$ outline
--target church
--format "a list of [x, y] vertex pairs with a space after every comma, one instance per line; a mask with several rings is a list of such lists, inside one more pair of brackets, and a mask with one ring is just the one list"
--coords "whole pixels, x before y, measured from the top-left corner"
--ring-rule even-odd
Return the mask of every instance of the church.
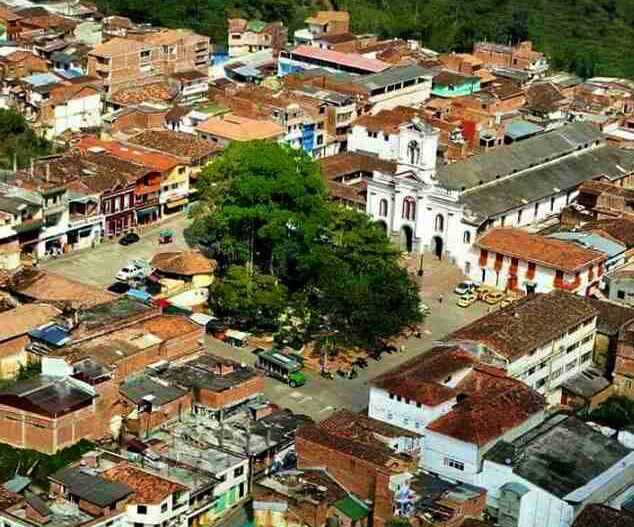
[[579, 185], [588, 180], [602, 180], [630, 187], [634, 182], [634, 152], [607, 146], [597, 125], [587, 122], [575, 122], [530, 138], [449, 164], [444, 164], [438, 153], [439, 131], [418, 117], [415, 109], [400, 107], [395, 109], [361, 117], [354, 124], [348, 138], [348, 151], [319, 161], [329, 186], [332, 199], [365, 211], [385, 227], [387, 233], [404, 251], [417, 253], [429, 251], [439, 258], [448, 258], [462, 269], [467, 276], [479, 281], [478, 256], [473, 246], [476, 239], [490, 227], [519, 227], [536, 230], [558, 214], [575, 199]]

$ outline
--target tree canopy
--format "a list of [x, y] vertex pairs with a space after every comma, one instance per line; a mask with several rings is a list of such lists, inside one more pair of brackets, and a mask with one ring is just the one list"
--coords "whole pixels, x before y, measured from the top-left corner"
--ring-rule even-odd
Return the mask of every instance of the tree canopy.
[[319, 166], [303, 152], [271, 142], [232, 143], [214, 162], [203, 170], [200, 186], [202, 197], [192, 229], [194, 236], [205, 240], [227, 271], [217, 290], [216, 304], [221, 313], [233, 316], [247, 324], [271, 328], [285, 307], [306, 321], [306, 331], [313, 334], [326, 332], [351, 345], [370, 347], [398, 332], [403, 326], [420, 320], [418, 290], [399, 262], [399, 254], [390, 243], [383, 230], [365, 214], [329, 203]]
[[605, 401], [596, 409], [590, 413], [590, 418], [606, 426], [619, 430], [625, 427], [634, 425], [634, 402], [627, 397], [614, 395], [609, 398]]
[[11, 109], [0, 109], [0, 168], [12, 168], [15, 162], [20, 169], [29, 166], [31, 159], [50, 153], [52, 146], [50, 142], [38, 136], [30, 129], [21, 113]]
[[268, 21], [281, 20], [292, 30], [301, 27], [306, 16], [317, 9], [333, 7], [350, 11], [353, 31], [361, 33], [375, 33], [383, 37], [413, 38], [422, 40], [423, 44], [439, 51], [470, 51], [474, 41], [483, 39], [504, 43], [532, 39], [538, 48], [550, 56], [555, 66], [586, 77], [594, 75], [634, 77], [634, 57], [629, 51], [634, 45], [634, 0], [332, 0], [187, 0], [165, 0], [159, 3], [143, 2], [136, 0], [97, 0], [98, 5], [109, 14], [127, 15], [135, 20], [173, 27], [185, 26], [207, 35], [217, 44], [227, 44], [227, 18], [238, 16], [263, 19]]

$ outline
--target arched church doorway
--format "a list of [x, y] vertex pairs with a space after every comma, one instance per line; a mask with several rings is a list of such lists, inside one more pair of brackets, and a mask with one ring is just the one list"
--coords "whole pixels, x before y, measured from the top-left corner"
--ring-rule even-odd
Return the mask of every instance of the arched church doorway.
[[444, 242], [440, 236], [434, 236], [432, 239], [432, 250], [434, 254], [439, 260], [442, 259]]
[[401, 230], [400, 235], [400, 243], [402, 251], [411, 252], [413, 248], [413, 233], [412, 229], [408, 225], [404, 225]]

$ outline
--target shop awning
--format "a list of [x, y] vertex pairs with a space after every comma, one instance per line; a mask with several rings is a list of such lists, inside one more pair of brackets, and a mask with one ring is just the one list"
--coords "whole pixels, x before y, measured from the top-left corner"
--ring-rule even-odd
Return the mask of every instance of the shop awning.
[[145, 209], [137, 210], [137, 217], [145, 217], [154, 213], [158, 213], [159, 210], [158, 207], [150, 207]]
[[183, 198], [181, 199], [166, 203], [166, 207], [169, 208], [173, 208], [186, 205], [188, 204], [188, 198]]

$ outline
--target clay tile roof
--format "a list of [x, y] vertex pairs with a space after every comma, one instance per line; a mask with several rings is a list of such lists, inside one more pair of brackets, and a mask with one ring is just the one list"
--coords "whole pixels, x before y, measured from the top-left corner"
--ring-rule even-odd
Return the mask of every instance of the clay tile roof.
[[235, 115], [228, 115], [224, 117], [213, 117], [201, 123], [197, 126], [197, 130], [202, 132], [216, 135], [221, 137], [239, 141], [273, 139], [284, 135], [285, 131], [281, 126], [270, 120], [262, 120], [252, 119]]
[[69, 302], [86, 307], [90, 307], [112, 301], [116, 296], [97, 287], [78, 282], [56, 274], [34, 269], [24, 269], [12, 279], [10, 287], [11, 291], [34, 300], [45, 302]]
[[548, 82], [532, 84], [526, 91], [527, 102], [527, 106], [533, 109], [540, 111], [547, 112], [556, 110], [567, 99], [560, 91], [555, 84]]
[[459, 372], [470, 369], [476, 364], [478, 359], [476, 355], [458, 346], [446, 346], [444, 347], [435, 347], [420, 355], [409, 360], [395, 368], [373, 379], [370, 384], [394, 394], [428, 406], [435, 406], [455, 397], [457, 393], [455, 389], [443, 384], [446, 379]]
[[399, 106], [391, 110], [383, 110], [374, 115], [368, 114], [357, 119], [352, 126], [361, 126], [366, 128], [371, 131], [382, 131], [386, 134], [392, 134], [397, 133], [400, 126], [410, 121], [414, 118], [422, 115], [424, 113], [413, 108]]
[[557, 290], [547, 294], [534, 294], [528, 295], [505, 307], [483, 317], [445, 337], [445, 341], [456, 343], [463, 341], [481, 344], [511, 361], [519, 358], [559, 336], [575, 326], [587, 322], [598, 314], [597, 310], [582, 297], [575, 294]]
[[600, 220], [586, 224], [581, 228], [584, 231], [603, 233], [627, 246], [629, 248], [634, 247], [634, 220], [626, 218], [619, 218], [615, 219], [610, 219]]
[[341, 409], [319, 423], [319, 427], [333, 434], [354, 439], [366, 433], [375, 434], [384, 438], [391, 438], [408, 437], [415, 438], [420, 437], [415, 433], [410, 431], [369, 417], [360, 413], [356, 413], [346, 409]]
[[0, 314], [0, 341], [2, 341], [24, 335], [30, 330], [45, 324], [62, 312], [55, 307], [47, 304], [25, 304], [4, 312]]
[[427, 429], [465, 442], [483, 446], [523, 423], [535, 414], [544, 410], [546, 403], [543, 396], [520, 381], [496, 373], [491, 369], [475, 369], [463, 385], [458, 387], [467, 397], [453, 407], [452, 411], [429, 423]]
[[170, 75], [170, 77], [178, 80], [191, 81], [201, 79], [207, 79], [208, 75], [202, 71], [196, 70], [185, 70], [183, 71], [176, 72]]
[[134, 327], [141, 329], [150, 333], [165, 341], [197, 332], [203, 332], [202, 327], [190, 320], [186, 317], [181, 315], [160, 315], [160, 316], [135, 324]]
[[174, 493], [187, 490], [187, 488], [180, 484], [141, 469], [125, 464], [120, 464], [105, 471], [100, 474], [102, 478], [111, 481], [122, 483], [134, 490], [134, 493], [127, 503], [130, 504], [158, 504]]
[[21, 19], [22, 17], [13, 11], [4, 4], [0, 4], [0, 19], [8, 21], [16, 21]]
[[571, 527], [634, 527], [634, 515], [627, 511], [614, 509], [606, 505], [596, 504], [588, 504], [577, 517]]
[[367, 200], [367, 183], [363, 181], [353, 184], [347, 184], [329, 180], [328, 183], [328, 187], [329, 195], [333, 198], [360, 204], [365, 204]]
[[433, 82], [435, 86], [436, 84], [445, 85], [459, 84], [474, 80], [479, 80], [479, 77], [472, 75], [461, 74], [459, 73], [446, 70], [442, 70], [433, 77]]
[[25, 498], [21, 495], [8, 490], [1, 486], [0, 487], [0, 510], [4, 510], [22, 501]]
[[228, 28], [229, 32], [243, 32], [246, 28], [248, 24], [248, 21], [244, 19], [228, 19]]
[[163, 172], [170, 170], [183, 163], [178, 158], [165, 154], [148, 150], [135, 145], [131, 145], [114, 141], [103, 141], [93, 136], [85, 136], [75, 146], [80, 149], [87, 150], [91, 148], [100, 148], [104, 149], [120, 159]]
[[144, 131], [139, 134], [129, 138], [127, 142], [163, 152], [174, 156], [196, 160], [210, 155], [218, 151], [219, 147], [215, 144], [209, 141], [198, 138], [188, 133], [165, 130], [153, 129]]
[[318, 162], [326, 179], [330, 180], [334, 180], [343, 176], [359, 172], [364, 172], [371, 173], [374, 171], [390, 174], [395, 174], [397, 169], [397, 164], [393, 162], [382, 160], [373, 156], [369, 156], [353, 152], [344, 152], [337, 155], [319, 159]]
[[574, 273], [588, 266], [604, 261], [608, 256], [598, 251], [582, 248], [573, 243], [527, 232], [519, 229], [509, 228], [495, 228], [486, 232], [476, 241], [476, 245], [482, 249], [531, 262], [550, 268], [567, 272]]
[[354, 440], [333, 434], [317, 425], [302, 425], [297, 429], [296, 437], [315, 443], [319, 444], [335, 451], [341, 452], [374, 464], [380, 467], [385, 467], [388, 463], [392, 453], [389, 447], [381, 445], [378, 441], [370, 442], [365, 442], [358, 440]]
[[141, 86], [134, 86], [121, 89], [110, 95], [110, 101], [125, 106], [140, 104], [146, 102], [168, 102], [174, 99], [177, 93], [176, 89], [172, 88], [167, 83], [160, 82]]
[[151, 266], [163, 273], [191, 276], [201, 274], [213, 274], [217, 266], [216, 262], [207, 258], [202, 254], [195, 252], [166, 252], [156, 254], [151, 262]]

